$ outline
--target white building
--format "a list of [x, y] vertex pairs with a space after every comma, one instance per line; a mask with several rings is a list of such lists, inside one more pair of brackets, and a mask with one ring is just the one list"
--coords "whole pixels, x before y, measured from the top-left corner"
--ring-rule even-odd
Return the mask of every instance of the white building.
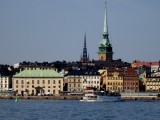
[[1, 76], [0, 74], [0, 91], [7, 91], [12, 89], [12, 81], [10, 76]]
[[101, 76], [98, 71], [88, 70], [74, 70], [65, 75], [64, 82], [64, 83], [66, 87], [66, 91], [71, 92], [81, 92], [88, 87], [96, 88], [94, 89], [100, 90], [100, 86]]

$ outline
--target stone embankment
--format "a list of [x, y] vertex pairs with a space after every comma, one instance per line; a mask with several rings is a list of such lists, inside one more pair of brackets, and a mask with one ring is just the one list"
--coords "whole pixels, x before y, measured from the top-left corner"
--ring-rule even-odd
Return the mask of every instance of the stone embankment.
[[67, 95], [63, 96], [0, 96], [0, 99], [16, 99], [16, 97], [19, 99], [30, 99], [39, 100], [43, 99], [56, 100], [78, 100], [82, 99], [82, 96], [76, 96]]
[[146, 92], [147, 93], [143, 92], [145, 93], [138, 92], [136, 93], [132, 92], [134, 93], [125, 92], [123, 93], [121, 93], [121, 99], [124, 100], [160, 100], [160, 93], [152, 93]]
[[160, 100], [160, 97], [121, 97], [122, 100]]

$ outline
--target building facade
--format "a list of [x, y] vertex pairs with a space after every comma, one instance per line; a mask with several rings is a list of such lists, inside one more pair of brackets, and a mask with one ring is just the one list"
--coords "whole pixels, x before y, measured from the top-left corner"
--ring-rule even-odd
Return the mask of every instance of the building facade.
[[160, 71], [156, 71], [158, 72], [154, 72], [149, 75], [147, 75], [146, 87], [146, 91], [155, 92], [160, 92]]
[[139, 73], [138, 75], [137, 70], [136, 72], [134, 68], [127, 68], [124, 73], [123, 84], [123, 90], [129, 92], [139, 92]]
[[26, 69], [17, 74], [13, 76], [13, 88], [17, 93], [18, 94], [23, 96], [24, 95], [49, 95], [47, 94], [54, 95], [59, 95], [63, 89], [63, 76], [57, 72], [53, 70], [45, 68], [46, 69], [42, 68], [41, 69], [39, 68], [26, 68]]
[[1, 76], [0, 74], [0, 91], [7, 91], [12, 89], [12, 81], [11, 76]]
[[105, 90], [110, 93], [114, 92], [118, 92], [123, 91], [123, 73], [122, 69], [118, 69], [119, 68], [115, 69], [112, 69], [106, 70], [102, 72], [103, 80], [102, 85]]
[[84, 92], [82, 91], [88, 87], [91, 87], [96, 89], [99, 90], [100, 90], [100, 84], [101, 78], [100, 74], [96, 71], [88, 70], [74, 70], [65, 75], [65, 79], [64, 77], [65, 80], [64, 80], [67, 87], [66, 91], [67, 90], [69, 92]]

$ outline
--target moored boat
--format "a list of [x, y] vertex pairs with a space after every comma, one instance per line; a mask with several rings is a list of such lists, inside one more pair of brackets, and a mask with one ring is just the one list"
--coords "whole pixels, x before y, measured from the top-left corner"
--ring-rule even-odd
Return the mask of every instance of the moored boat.
[[87, 89], [84, 91], [84, 95], [82, 99], [82, 100], [79, 101], [90, 102], [95, 102], [99, 100], [97, 95], [95, 94], [93, 89]]

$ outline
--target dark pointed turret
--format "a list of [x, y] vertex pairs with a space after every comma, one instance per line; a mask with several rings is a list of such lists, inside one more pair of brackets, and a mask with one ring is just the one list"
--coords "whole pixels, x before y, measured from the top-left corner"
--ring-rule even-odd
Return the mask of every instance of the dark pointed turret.
[[83, 56], [81, 58], [81, 62], [88, 62], [89, 60], [89, 59], [87, 55], [87, 51], [86, 38], [86, 34], [85, 32], [84, 41], [83, 54]]

